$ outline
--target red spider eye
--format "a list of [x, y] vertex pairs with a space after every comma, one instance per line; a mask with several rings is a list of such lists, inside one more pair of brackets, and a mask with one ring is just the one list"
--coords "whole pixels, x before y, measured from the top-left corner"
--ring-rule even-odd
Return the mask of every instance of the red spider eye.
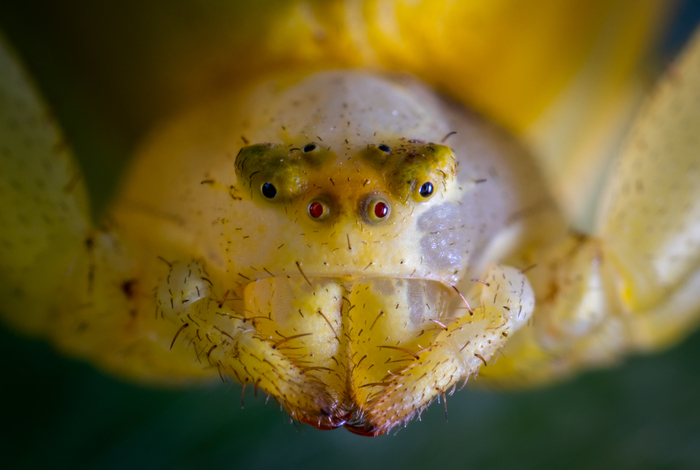
[[368, 194], [360, 203], [358, 208], [361, 215], [365, 222], [370, 223], [379, 223], [388, 220], [392, 210], [390, 203], [379, 194]]
[[384, 218], [388, 214], [389, 210], [387, 205], [384, 202], [380, 201], [374, 205], [374, 216], [380, 219]]
[[324, 212], [324, 208], [322, 204], [320, 202], [314, 201], [309, 205], [308, 210], [310, 216], [317, 219], [318, 218], [322, 216]]

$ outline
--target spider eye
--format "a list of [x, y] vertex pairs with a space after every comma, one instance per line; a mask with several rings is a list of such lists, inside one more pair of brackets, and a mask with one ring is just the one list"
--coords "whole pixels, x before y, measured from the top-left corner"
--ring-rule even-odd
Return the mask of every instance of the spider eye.
[[321, 220], [325, 218], [329, 214], [329, 210], [327, 206], [323, 202], [317, 201], [312, 201], [308, 207], [308, 213], [313, 219], [317, 220]]
[[306, 153], [311, 152], [317, 148], [315, 147], [317, 147], [315, 143], [308, 143], [310, 144], [306, 144], [302, 149], [303, 152]]
[[388, 145], [384, 144], [380, 144], [379, 146], [378, 144], [378, 149], [386, 153], [390, 153], [391, 152], [391, 148]]
[[419, 193], [422, 198], [428, 198], [432, 195], [434, 191], [434, 187], [432, 183], [430, 182], [425, 182], [420, 186]]
[[384, 202], [380, 201], [374, 205], [373, 213], [374, 211], [374, 216], [377, 218], [382, 219], [388, 215], [389, 209], [387, 205]]
[[261, 189], [262, 195], [269, 199], [270, 199], [274, 198], [277, 194], [277, 190], [275, 187], [272, 183], [267, 182], [262, 185]]
[[366, 207], [366, 217], [369, 221], [378, 222], [386, 219], [390, 213], [391, 209], [389, 203], [382, 199], [378, 198], [376, 199], [370, 200]]

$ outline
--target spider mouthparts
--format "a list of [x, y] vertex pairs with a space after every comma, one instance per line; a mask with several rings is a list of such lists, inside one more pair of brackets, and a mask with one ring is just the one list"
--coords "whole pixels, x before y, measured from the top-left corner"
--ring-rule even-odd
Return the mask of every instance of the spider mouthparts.
[[[361, 278], [350, 281], [333, 278], [293, 276], [261, 279], [251, 283], [245, 288], [244, 299], [245, 307], [260, 337], [266, 338], [276, 354], [281, 354], [298, 374], [299, 380], [292, 383], [295, 391], [282, 392], [269, 390], [296, 419], [319, 429], [328, 430], [343, 426], [353, 433], [369, 436], [380, 435], [414, 415], [413, 405], [421, 410], [424, 404], [412, 401], [406, 409], [396, 410], [384, 398], [387, 393], [402, 396], [407, 387], [401, 373], [417, 365], [420, 352], [432, 344], [444, 329], [434, 322], [442, 323], [451, 291], [440, 282], [420, 279]], [[429, 401], [436, 392], [428, 391], [418, 395], [419, 400]], [[449, 372], [456, 381], [460, 374]], [[394, 390], [397, 383], [401, 391]]]

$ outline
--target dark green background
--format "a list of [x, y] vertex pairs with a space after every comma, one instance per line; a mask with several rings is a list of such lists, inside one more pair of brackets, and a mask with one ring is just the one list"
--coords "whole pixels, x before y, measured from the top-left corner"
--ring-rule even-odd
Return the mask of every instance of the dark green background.
[[[523, 468], [623, 468], [627, 469], [700, 468], [700, 335], [696, 334], [681, 346], [660, 355], [630, 358], [623, 367], [588, 373], [568, 383], [540, 390], [510, 394], [463, 391], [448, 399], [449, 423], [445, 423], [443, 408], [436, 404], [424, 413], [422, 422], [415, 422], [396, 434], [372, 439], [355, 436], [343, 430], [324, 432], [293, 423], [274, 403], [248, 393], [245, 409], [241, 410], [241, 388], [235, 384], [218, 384], [209, 388], [180, 391], [147, 389], [117, 381], [84, 364], [59, 356], [45, 343], [21, 338], [0, 329], [0, 356], [3, 360], [0, 394], [0, 468], [13, 468], [277, 468]], [[98, 211], [108, 198], [127, 155], [148, 121], [156, 119], [160, 109], [145, 117], [141, 123], [130, 124], [120, 116], [118, 99], [109, 93], [109, 77], [91, 67], [80, 30], [64, 12], [70, 8], [52, 9], [49, 2], [0, 2], [0, 26], [23, 57], [63, 123], [88, 176]], [[679, 47], [699, 16], [697, 2], [685, 1], [662, 49], [668, 57]], [[90, 9], [90, 2], [62, 2], [77, 8]], [[142, 17], [133, 28], [147, 23]], [[115, 35], [113, 41], [129, 40]]]
[[196, 390], [168, 391], [141, 388], [111, 379], [86, 365], [56, 355], [44, 343], [25, 341], [4, 332], [0, 333], [0, 357], [4, 357], [0, 454], [3, 468], [91, 468], [100, 469], [313, 468], [326, 469], [391, 468], [414, 469], [442, 468], [593, 469], [700, 469], [700, 334], [666, 354], [628, 360], [626, 365], [609, 371], [589, 373], [571, 382], [542, 390], [509, 394], [463, 391], [448, 398], [449, 422], [445, 423], [442, 405], [434, 404], [422, 417], [394, 435], [372, 438], [359, 437], [342, 430], [321, 432], [307, 426], [290, 424], [288, 416], [271, 401], [266, 406], [264, 395], [254, 399], [250, 388], [242, 411], [240, 387], [237, 383]]

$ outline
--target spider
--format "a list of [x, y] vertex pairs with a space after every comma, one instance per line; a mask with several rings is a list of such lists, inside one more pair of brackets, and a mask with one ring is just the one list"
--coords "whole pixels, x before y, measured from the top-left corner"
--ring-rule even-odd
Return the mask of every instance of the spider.
[[697, 323], [700, 251], [700, 162], [694, 126], [698, 121], [700, 49], [696, 38], [640, 113], [598, 205], [596, 229], [583, 233], [561, 209], [535, 159], [514, 137], [412, 75], [381, 69], [290, 70], [252, 81], [169, 120], [144, 140], [116, 200], [99, 225], [90, 222], [85, 186], [61, 134], [15, 57], [4, 47], [0, 79], [3, 103], [1, 199], [4, 208], [0, 244], [6, 319], [24, 331], [47, 336], [63, 350], [91, 360], [116, 374], [140, 381], [176, 384], [230, 377], [274, 397], [294, 418], [321, 429], [344, 428], [361, 435], [381, 435], [417, 417], [430, 402], [453, 392], [478, 375], [480, 382], [517, 386], [550, 382], [583, 368], [607, 364], [630, 352], [657, 349], [675, 341]]

